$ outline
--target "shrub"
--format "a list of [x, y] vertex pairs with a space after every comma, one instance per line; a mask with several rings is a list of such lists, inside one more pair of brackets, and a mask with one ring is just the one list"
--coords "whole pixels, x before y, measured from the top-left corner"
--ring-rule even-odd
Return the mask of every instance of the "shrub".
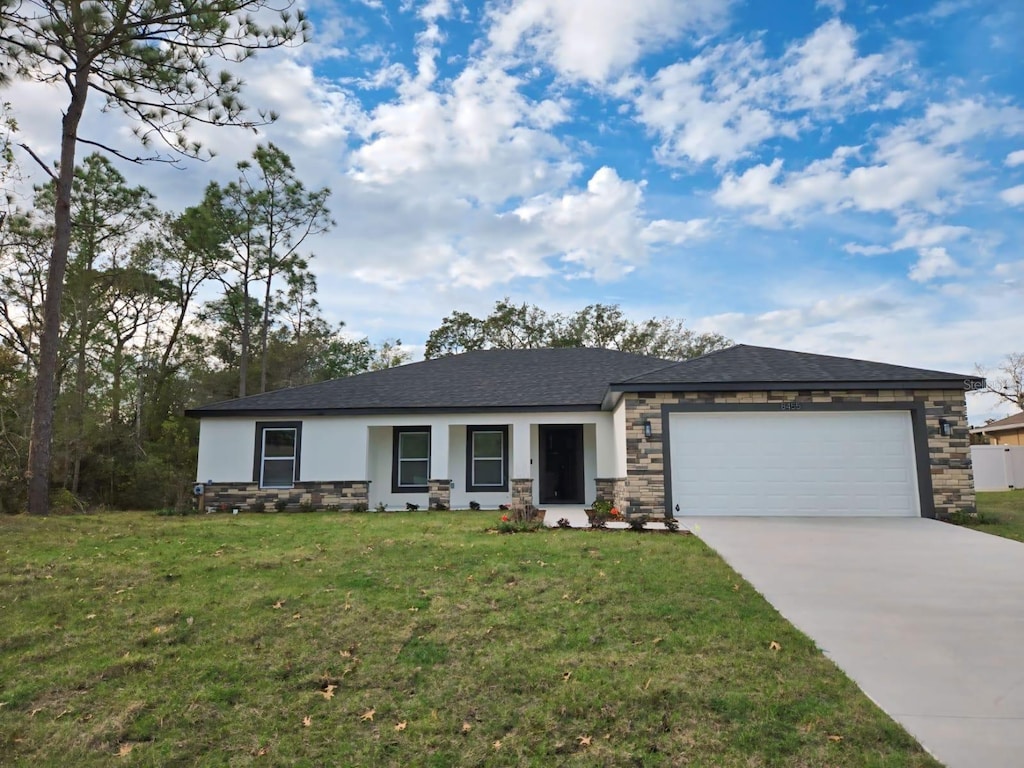
[[505, 534], [537, 532], [543, 528], [543, 523], [539, 520], [531, 520], [529, 521], [509, 519], [507, 515], [503, 515], [496, 529], [499, 533]]
[[471, 501], [470, 500], [469, 505], [470, 510], [477, 511], [481, 510], [481, 506], [478, 502], [474, 501]]
[[379, 501], [375, 508], [375, 512], [381, 513], [386, 512], [388, 504]]
[[288, 504], [288, 499], [280, 498], [275, 501], [274, 506], [276, 511], [280, 513], [286, 511]]
[[993, 524], [1000, 522], [998, 518], [993, 516], [967, 510], [958, 510], [951, 513], [941, 516], [941, 520], [955, 525], [966, 526], [977, 526]]
[[300, 503], [298, 507], [298, 511], [302, 513], [308, 513], [316, 511], [316, 506], [311, 502], [304, 501]]
[[261, 513], [265, 512], [266, 508], [265, 502], [261, 500], [258, 500], [249, 506], [249, 511], [256, 513]]
[[407, 502], [405, 506], [407, 511], [418, 511], [420, 505], [409, 502]]
[[649, 515], [642, 514], [640, 515], [636, 515], [627, 519], [627, 522], [631, 530], [638, 532], [642, 532], [645, 530], [645, 526], [649, 519]]
[[506, 511], [510, 509], [510, 506], [506, 504], [500, 504], [499, 506], [499, 510], [502, 511]]
[[671, 532], [677, 532], [680, 528], [680, 523], [676, 518], [672, 517], [668, 517], [664, 519], [664, 524], [667, 530]]
[[557, 526], [563, 529], [567, 529], [571, 528], [571, 524], [569, 520], [563, 517], [557, 521]]
[[445, 503], [438, 501], [432, 505], [431, 509], [435, 511], [446, 511], [450, 508]]
[[363, 502], [358, 502], [352, 505], [351, 511], [354, 513], [367, 513], [369, 508], [367, 503]]

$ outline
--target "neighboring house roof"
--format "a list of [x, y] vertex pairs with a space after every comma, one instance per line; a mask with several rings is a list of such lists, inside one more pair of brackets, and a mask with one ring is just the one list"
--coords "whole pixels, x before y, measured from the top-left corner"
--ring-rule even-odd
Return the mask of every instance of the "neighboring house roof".
[[672, 364], [672, 361], [606, 349], [578, 348], [473, 351], [310, 385], [275, 391], [203, 406], [186, 412], [192, 416], [266, 415], [285, 413], [389, 413], [405, 411], [534, 410], [599, 410], [609, 383]]
[[707, 390], [712, 387], [719, 390], [804, 389], [870, 389], [915, 388], [963, 389], [967, 380], [973, 381], [975, 377], [958, 374], [855, 359], [740, 344], [650, 372], [643, 373], [612, 385], [613, 391], [656, 391], [670, 389], [677, 391]]
[[971, 376], [837, 357], [746, 345], [739, 345], [681, 362], [604, 349], [574, 348], [475, 351], [290, 389], [286, 389], [203, 406], [186, 412], [191, 416], [270, 415], [336, 413], [393, 413], [425, 411], [594, 410], [614, 405], [616, 393], [662, 391], [862, 388], [867, 389], [914, 388], [962, 389]]
[[995, 432], [1020, 429], [1024, 429], [1024, 411], [1010, 416], [1003, 419], [991, 422], [983, 426], [971, 429], [970, 432], [974, 434], [984, 434], [990, 432]]

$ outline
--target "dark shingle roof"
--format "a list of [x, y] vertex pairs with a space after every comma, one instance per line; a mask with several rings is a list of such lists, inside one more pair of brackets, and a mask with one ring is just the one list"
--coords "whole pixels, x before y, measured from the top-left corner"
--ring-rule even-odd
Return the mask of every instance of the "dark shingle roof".
[[884, 388], [934, 386], [938, 388], [963, 388], [965, 379], [975, 379], [971, 376], [847, 358], [740, 344], [696, 358], [637, 375], [625, 381], [614, 383], [612, 389], [618, 391], [649, 391], [657, 389], [691, 390], [716, 388], [737, 389], [791, 388], [795, 385], [805, 385], [809, 388]]
[[559, 348], [549, 349], [476, 351], [359, 375], [207, 405], [188, 411], [193, 416], [260, 414], [291, 412], [374, 412], [507, 409], [599, 410], [609, 383], [672, 364], [669, 360], [605, 349]]
[[192, 416], [269, 415], [331, 413], [371, 413], [423, 411], [518, 410], [594, 410], [614, 404], [613, 392], [853, 388], [870, 389], [917, 388], [960, 389], [971, 376], [845, 358], [746, 345], [738, 345], [690, 360], [679, 362], [605, 349], [573, 348], [476, 351], [305, 386], [266, 393], [203, 406], [186, 412]]

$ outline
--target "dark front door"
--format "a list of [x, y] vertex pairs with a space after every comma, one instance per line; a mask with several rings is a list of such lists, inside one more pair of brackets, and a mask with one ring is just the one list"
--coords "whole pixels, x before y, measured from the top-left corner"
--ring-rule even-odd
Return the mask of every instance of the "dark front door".
[[568, 426], [539, 425], [540, 457], [539, 500], [541, 504], [584, 504], [583, 427], [579, 425]]

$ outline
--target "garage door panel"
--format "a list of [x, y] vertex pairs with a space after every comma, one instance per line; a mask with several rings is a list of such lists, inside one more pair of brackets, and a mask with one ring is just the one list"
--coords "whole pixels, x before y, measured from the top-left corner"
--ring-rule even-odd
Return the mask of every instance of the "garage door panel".
[[916, 516], [920, 514], [912, 427], [908, 411], [815, 411], [792, 412], [730, 411], [726, 412], [680, 412], [670, 414], [672, 503], [684, 515], [852, 515]]

